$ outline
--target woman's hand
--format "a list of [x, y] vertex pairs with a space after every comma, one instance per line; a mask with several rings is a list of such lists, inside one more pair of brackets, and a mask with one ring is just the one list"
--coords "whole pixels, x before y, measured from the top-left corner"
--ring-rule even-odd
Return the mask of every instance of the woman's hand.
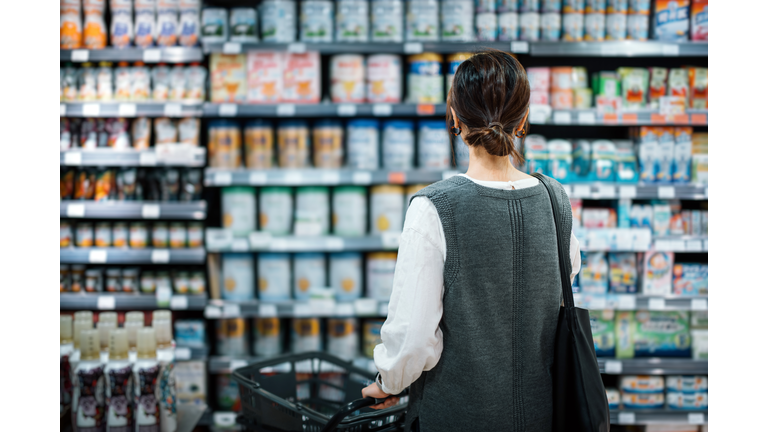
[[380, 390], [376, 383], [374, 383], [362, 389], [362, 397], [372, 397], [378, 399], [387, 399], [384, 403], [377, 404], [369, 407], [375, 409], [382, 409], [391, 407], [397, 404], [399, 397], [389, 395]]

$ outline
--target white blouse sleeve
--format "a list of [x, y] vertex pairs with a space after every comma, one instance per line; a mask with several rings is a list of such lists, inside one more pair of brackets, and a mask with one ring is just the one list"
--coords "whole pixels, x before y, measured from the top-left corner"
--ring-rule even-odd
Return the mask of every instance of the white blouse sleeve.
[[382, 343], [374, 348], [374, 361], [381, 377], [382, 390], [389, 394], [398, 394], [418, 379], [422, 372], [430, 370], [437, 364], [443, 349], [443, 337], [439, 325], [443, 312], [443, 290], [444, 245], [442, 229], [436, 209], [429, 199], [421, 197], [414, 199], [407, 212], [404, 230], [401, 237], [387, 319], [381, 329]]
[[572, 230], [570, 241], [570, 257], [572, 266], [571, 279], [571, 284], [573, 284], [574, 278], [579, 273], [581, 266], [581, 262], [580, 245], [578, 240]]

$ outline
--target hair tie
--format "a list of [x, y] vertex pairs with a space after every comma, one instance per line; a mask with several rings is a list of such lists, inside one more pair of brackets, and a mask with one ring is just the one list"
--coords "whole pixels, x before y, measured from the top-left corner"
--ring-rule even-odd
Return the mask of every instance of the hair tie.
[[497, 122], [492, 122], [488, 124], [488, 128], [492, 128], [495, 125], [497, 125], [503, 129], [504, 127], [501, 123]]

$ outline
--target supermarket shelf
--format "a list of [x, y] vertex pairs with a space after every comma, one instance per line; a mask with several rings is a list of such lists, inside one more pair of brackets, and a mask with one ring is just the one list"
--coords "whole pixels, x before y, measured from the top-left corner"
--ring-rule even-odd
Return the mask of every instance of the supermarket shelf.
[[360, 104], [346, 103], [326, 103], [312, 104], [295, 104], [291, 103], [269, 104], [232, 104], [204, 103], [202, 109], [203, 117], [258, 117], [262, 118], [319, 117], [352, 117], [359, 116], [390, 117], [437, 116], [444, 117], [447, 107], [446, 103], [434, 104], [397, 103]]
[[670, 424], [706, 424], [708, 420], [708, 414], [706, 410], [696, 411], [670, 410], [668, 409], [659, 409], [655, 410], [611, 410], [610, 414], [611, 418], [611, 424], [627, 425]]
[[193, 432], [200, 423], [205, 414], [210, 411], [209, 410], [206, 404], [201, 405], [178, 403], [177, 406], [177, 423], [176, 432]]
[[307, 301], [289, 300], [281, 302], [261, 302], [256, 300], [246, 301], [210, 300], [204, 311], [205, 317], [209, 319], [235, 318], [275, 317], [387, 317], [388, 301], [363, 298], [352, 301], [344, 302], [337, 302], [333, 299], [311, 300]]
[[530, 44], [530, 55], [535, 56], [560, 57], [584, 56], [595, 57], [708, 57], [708, 43], [686, 42], [677, 43], [673, 42], [649, 41], [606, 41], [604, 42], [535, 42]]
[[610, 251], [615, 252], [644, 252], [654, 248], [661, 251], [680, 252], [708, 252], [708, 235], [695, 236], [689, 235], [665, 236], [652, 236], [650, 228], [614, 228], [588, 229], [575, 227], [573, 231], [580, 243], [580, 250], [590, 252]]
[[174, 47], [169, 47], [165, 48], [108, 48], [91, 50], [87, 49], [66, 50], [61, 48], [60, 53], [60, 61], [84, 62], [107, 61], [126, 61], [131, 62], [142, 61], [146, 63], [156, 63], [160, 62], [175, 63], [202, 62], [203, 58], [203, 52], [201, 48]]
[[202, 348], [197, 348], [181, 346], [176, 346], [175, 351], [175, 357], [177, 361], [206, 361], [208, 358], [209, 351], [208, 347]]
[[121, 151], [109, 148], [104, 148], [85, 150], [70, 150], [60, 152], [60, 166], [141, 166], [145, 167], [160, 166], [176, 166], [201, 167], [205, 165], [207, 150], [202, 147], [185, 146], [172, 144], [158, 146], [144, 151], [137, 151], [131, 150]]
[[155, 249], [151, 248], [143, 249], [99, 248], [61, 248], [60, 253], [60, 264], [183, 264], [205, 264], [206, 252], [204, 248], [173, 249]]
[[708, 375], [708, 361], [704, 360], [697, 360], [682, 358], [646, 358], [624, 359], [598, 358], [601, 373], [612, 375], [630, 374], [649, 375]]
[[315, 185], [364, 185], [387, 184], [429, 184], [454, 175], [454, 171], [415, 170], [401, 171], [379, 170], [329, 169], [307, 169], [229, 170], [213, 168], [207, 168], [205, 175], [205, 186], [222, 186], [239, 185], [262, 186], [292, 186]]
[[[244, 356], [211, 356], [208, 360], [208, 372], [211, 374], [230, 373], [234, 370], [266, 359], [262, 357]], [[375, 374], [377, 371], [375, 367], [373, 359], [361, 356], [353, 359], [352, 362], [355, 366], [368, 370]]]
[[639, 294], [607, 294], [573, 293], [575, 306], [592, 310], [625, 310], [629, 311], [636, 310], [682, 311], [704, 311], [708, 310], [708, 296], [679, 296], [675, 295], [661, 296], [655, 296]]
[[681, 236], [676, 236], [654, 237], [654, 245], [655, 249], [663, 251], [682, 252], [708, 252], [708, 236], [698, 236], [685, 235]]
[[60, 117], [198, 117], [202, 115], [202, 104], [190, 102], [98, 102], [69, 102], [71, 103], [60, 103]]
[[584, 109], [561, 109], [553, 110], [550, 106], [531, 106], [530, 124], [549, 125], [578, 126], [636, 126], [641, 125], [666, 126], [708, 126], [708, 110], [690, 110], [683, 114], [667, 115], [660, 114], [657, 110], [646, 109], [616, 114], [599, 113], [596, 108]]
[[400, 232], [388, 232], [378, 235], [362, 237], [314, 236], [286, 236], [272, 237], [269, 233], [261, 232], [254, 232], [248, 237], [233, 238], [231, 231], [215, 228], [206, 228], [206, 244], [209, 252], [246, 252], [250, 251], [291, 252], [325, 252], [398, 250], [399, 244]]
[[204, 310], [208, 300], [206, 295], [173, 295], [168, 305], [158, 304], [158, 300], [155, 295], [147, 294], [117, 294], [103, 293], [99, 294], [69, 293], [61, 293], [60, 298], [60, 310], [152, 310], [166, 308], [177, 310]]
[[202, 220], [206, 218], [207, 201], [185, 202], [155, 202], [121, 201], [96, 202], [92, 201], [60, 201], [60, 217], [65, 218], [121, 219], [163, 219], [186, 220]]
[[623, 198], [632, 199], [674, 199], [697, 200], [708, 200], [708, 185], [690, 185], [686, 184], [674, 185], [656, 185], [605, 183], [594, 182], [596, 183], [584, 183], [564, 184], [564, 188], [571, 198], [594, 199], [619, 199]]

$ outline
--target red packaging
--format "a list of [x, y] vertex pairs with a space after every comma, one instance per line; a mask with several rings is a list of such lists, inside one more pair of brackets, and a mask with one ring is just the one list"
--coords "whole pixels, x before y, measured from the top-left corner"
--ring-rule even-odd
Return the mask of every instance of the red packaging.
[[690, 31], [691, 39], [695, 41], [708, 41], [708, 0], [693, 0], [691, 5], [690, 24]]

